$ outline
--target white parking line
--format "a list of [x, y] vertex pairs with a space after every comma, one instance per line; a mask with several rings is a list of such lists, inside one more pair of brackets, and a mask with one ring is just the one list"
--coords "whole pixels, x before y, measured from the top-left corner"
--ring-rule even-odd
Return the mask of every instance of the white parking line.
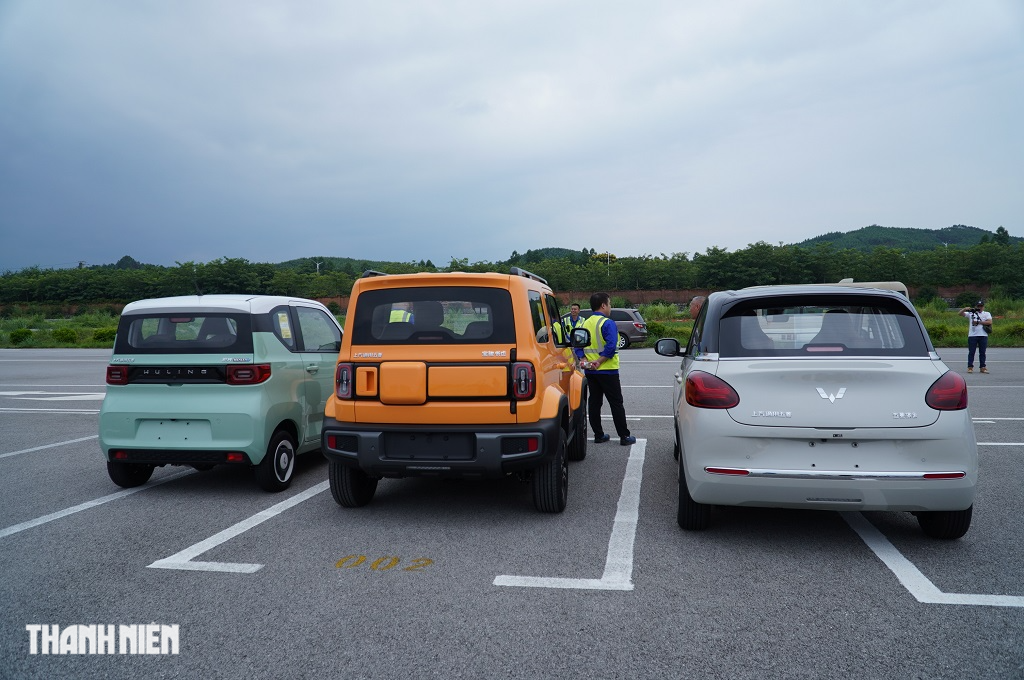
[[44, 445], [22, 450], [0, 454], [0, 459], [31, 452], [53, 448], [69, 444], [98, 439], [98, 435], [94, 435], [76, 439]]
[[193, 473], [195, 470], [188, 470], [164, 477], [145, 485], [124, 490], [105, 496], [53, 513], [9, 527], [0, 530], [0, 539], [55, 520], [113, 501]]
[[324, 481], [286, 500], [276, 504], [212, 536], [169, 557], [158, 560], [148, 566], [148, 568], [227, 572], [232, 573], [253, 573], [262, 568], [263, 564], [216, 562], [195, 562], [194, 558], [207, 551], [280, 514], [290, 508], [313, 497], [329, 488], [329, 481]]
[[639, 439], [631, 447], [608, 548], [604, 573], [600, 579], [585, 579], [500, 575], [495, 578], [493, 585], [498, 586], [631, 591], [634, 587], [632, 579], [634, 544], [637, 526], [643, 463], [645, 459], [646, 439]]
[[1024, 597], [980, 594], [945, 593], [941, 591], [911, 562], [898, 551], [884, 535], [859, 512], [839, 512], [842, 516], [875, 554], [893, 573], [904, 587], [920, 602], [926, 604], [954, 604], [984, 606], [1015, 607], [1024, 607]]

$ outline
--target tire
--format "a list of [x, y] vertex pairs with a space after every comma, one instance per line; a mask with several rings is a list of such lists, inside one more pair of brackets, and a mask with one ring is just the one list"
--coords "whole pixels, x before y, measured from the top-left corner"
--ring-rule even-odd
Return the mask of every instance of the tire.
[[535, 470], [533, 480], [533, 488], [534, 502], [536, 509], [542, 512], [557, 513], [563, 512], [567, 504], [568, 482], [568, 466], [566, 452], [566, 436], [563, 430], [560, 435], [556, 451], [549, 461]]
[[374, 495], [379, 480], [371, 477], [358, 468], [345, 465], [334, 461], [329, 461], [329, 482], [331, 491], [335, 501], [341, 506], [351, 508], [364, 506], [370, 502]]
[[617, 349], [624, 349], [630, 347], [630, 340], [625, 334], [620, 332], [618, 335]]
[[262, 460], [255, 468], [256, 479], [261, 488], [269, 492], [279, 492], [289, 487], [293, 476], [297, 451], [295, 439], [288, 431], [281, 429], [275, 432], [270, 442], [266, 453]]
[[149, 480], [154, 470], [154, 466], [145, 464], [118, 462], [120, 461], [107, 461], [107, 467], [108, 475], [113, 482], [119, 486], [125, 488], [131, 488], [143, 485]]
[[688, 491], [685, 472], [682, 459], [680, 458], [678, 474], [679, 498], [677, 516], [677, 521], [680, 528], [690, 531], [701, 531], [707, 529], [710, 524], [710, 516], [711, 506], [695, 502]]
[[973, 505], [964, 510], [958, 511], [941, 511], [921, 512], [917, 513], [917, 518], [922, 531], [928, 536], [933, 538], [950, 540], [960, 538], [966, 534], [971, 524], [973, 509]]
[[568, 449], [568, 459], [571, 461], [580, 461], [586, 459], [588, 441], [587, 430], [586, 395], [585, 393], [580, 403], [579, 412], [577, 415], [577, 422], [574, 429], [574, 438], [572, 443]]

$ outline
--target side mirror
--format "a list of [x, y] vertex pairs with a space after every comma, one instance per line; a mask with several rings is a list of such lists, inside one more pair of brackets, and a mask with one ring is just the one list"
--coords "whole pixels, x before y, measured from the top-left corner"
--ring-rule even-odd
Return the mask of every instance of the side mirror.
[[583, 328], [574, 328], [571, 337], [571, 346], [575, 348], [586, 348], [590, 343], [590, 330]]
[[655, 346], [655, 353], [664, 356], [673, 357], [680, 356], [680, 344], [676, 338], [663, 338], [658, 340]]

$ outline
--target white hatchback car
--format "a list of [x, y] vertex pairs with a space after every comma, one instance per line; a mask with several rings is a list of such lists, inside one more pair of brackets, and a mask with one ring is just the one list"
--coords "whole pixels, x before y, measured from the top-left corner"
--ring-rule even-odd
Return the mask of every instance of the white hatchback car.
[[970, 525], [978, 473], [977, 449], [964, 379], [941, 362], [915, 309], [903, 295], [889, 290], [814, 285], [758, 287], [711, 294], [701, 309], [685, 349], [673, 338], [659, 340], [655, 350], [662, 356], [682, 356], [674, 398], [675, 453], [679, 461], [678, 523], [683, 529], [700, 530], [709, 526], [712, 505], [838, 510], [910, 511], [928, 536], [950, 539], [963, 537]]

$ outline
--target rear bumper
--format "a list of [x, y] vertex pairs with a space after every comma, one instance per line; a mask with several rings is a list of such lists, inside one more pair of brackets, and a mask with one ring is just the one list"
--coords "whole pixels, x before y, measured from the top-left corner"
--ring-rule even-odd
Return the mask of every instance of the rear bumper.
[[139, 449], [114, 447], [107, 452], [107, 460], [113, 462], [134, 463], [160, 466], [167, 465], [215, 465], [219, 464], [246, 465], [252, 464], [250, 457], [241, 450], [236, 452], [244, 454], [242, 460], [228, 460], [229, 451], [224, 450], [154, 449]]
[[509, 473], [533, 469], [549, 461], [554, 454], [560, 438], [561, 427], [558, 419], [544, 420], [526, 425], [446, 425], [436, 426], [357, 424], [325, 418], [321, 438], [321, 452], [330, 461], [359, 468], [373, 477], [409, 477], [413, 476], [499, 478]]
[[954, 480], [925, 480], [882, 474], [860, 473], [839, 478], [843, 472], [827, 473], [818, 477], [801, 476], [763, 475], [737, 476], [706, 473], [702, 471], [692, 478], [687, 474], [688, 486], [695, 501], [705, 504], [779, 508], [872, 511], [930, 511], [963, 510], [974, 503], [976, 480], [968, 477]]

